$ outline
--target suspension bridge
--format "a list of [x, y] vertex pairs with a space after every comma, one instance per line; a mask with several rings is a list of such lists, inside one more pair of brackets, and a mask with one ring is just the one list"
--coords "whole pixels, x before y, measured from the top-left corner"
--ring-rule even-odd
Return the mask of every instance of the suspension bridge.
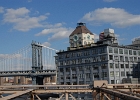
[[52, 76], [56, 75], [56, 71], [55, 60], [56, 53], [58, 50], [48, 47], [39, 43], [33, 41], [30, 45], [23, 48], [13, 54], [0, 54], [0, 77], [5, 77], [22, 76], [27, 76], [32, 78], [32, 84], [35, 85], [43, 85], [43, 81], [44, 77], [48, 76]]

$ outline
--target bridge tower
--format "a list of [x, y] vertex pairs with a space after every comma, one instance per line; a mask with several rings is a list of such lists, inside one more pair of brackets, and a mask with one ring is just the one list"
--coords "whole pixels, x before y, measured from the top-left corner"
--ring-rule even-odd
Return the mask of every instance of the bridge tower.
[[32, 44], [32, 73], [34, 73], [31, 77], [32, 77], [32, 84], [35, 85], [43, 85], [43, 82], [44, 76], [38, 76], [35, 74], [37, 71], [42, 70], [43, 70], [42, 57], [42, 47], [39, 43], [33, 42], [32, 42], [31, 46]]

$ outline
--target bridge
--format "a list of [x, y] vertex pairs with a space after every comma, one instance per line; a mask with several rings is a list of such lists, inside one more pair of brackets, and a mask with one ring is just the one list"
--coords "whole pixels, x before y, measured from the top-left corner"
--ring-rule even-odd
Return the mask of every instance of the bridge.
[[31, 77], [32, 79], [32, 84], [37, 85], [35, 84], [42, 85], [43, 85], [43, 81], [44, 77], [49, 76], [55, 76], [56, 74], [55, 58], [54, 57], [56, 54], [57, 50], [46, 46], [39, 43], [33, 41], [31, 44], [32, 45], [27, 46], [22, 49], [18, 51], [13, 54], [9, 54], [1, 55], [0, 58], [0, 69], [1, 67], [0, 73], [0, 77], [7, 77], [22, 76]]
[[[59, 100], [69, 100], [70, 97], [73, 100], [77, 100], [73, 95], [73, 93], [92, 93], [93, 97], [93, 99], [91, 100], [140, 100], [140, 84], [108, 84], [107, 81], [103, 80], [105, 81], [98, 80], [100, 81], [95, 81], [94, 80], [93, 85], [20, 85], [4, 86], [0, 86], [0, 95], [2, 100], [10, 100], [23, 95], [29, 95], [26, 97], [30, 97], [30, 100], [35, 100], [36, 97], [38, 100], [42, 100], [41, 99], [39, 95], [39, 94], [48, 93], [56, 93], [61, 95], [56, 99]], [[3, 95], [9, 93], [11, 93], [11, 95], [4, 97]]]

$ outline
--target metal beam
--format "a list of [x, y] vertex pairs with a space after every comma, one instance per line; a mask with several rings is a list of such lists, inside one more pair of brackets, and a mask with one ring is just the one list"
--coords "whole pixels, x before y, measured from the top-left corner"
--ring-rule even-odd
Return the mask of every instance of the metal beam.
[[64, 95], [65, 94], [62, 94], [59, 99], [60, 100]]
[[105, 93], [110, 94], [116, 97], [118, 97], [122, 99], [129, 100], [140, 100], [140, 98], [138, 97], [126, 94], [113, 90], [103, 88], [99, 88], [98, 90]]
[[71, 99], [76, 100], [75, 96], [74, 98], [70, 93], [69, 95], [73, 98]]
[[11, 95], [5, 96], [7, 97], [2, 97], [3, 100], [7, 100], [16, 98], [17, 97], [28, 93], [32, 91], [34, 89], [29, 89], [25, 91], [18, 91], [15, 93]]
[[68, 100], [68, 93], [66, 91], [65, 96], [65, 100]]

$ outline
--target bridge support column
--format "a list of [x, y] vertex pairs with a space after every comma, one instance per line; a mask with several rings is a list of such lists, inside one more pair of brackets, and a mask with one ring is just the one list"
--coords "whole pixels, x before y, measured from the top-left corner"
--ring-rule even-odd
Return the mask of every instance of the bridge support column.
[[20, 84], [28, 84], [28, 82], [25, 76], [21, 76], [20, 79]]
[[20, 77], [16, 76], [14, 78], [14, 85], [20, 84], [19, 83], [19, 78]]
[[3, 85], [4, 83], [3, 77], [0, 77], [0, 85]]
[[56, 81], [56, 76], [51, 76], [51, 80], [49, 80], [53, 83], [57, 82]]
[[68, 97], [68, 93], [65, 93], [65, 100], [66, 100], [70, 99]]
[[50, 83], [50, 77], [45, 77], [44, 80], [45, 83]]
[[[39, 71], [43, 70], [42, 59], [42, 46], [38, 43], [32, 42], [31, 46], [32, 44], [32, 73], [34, 74], [38, 71]], [[32, 84], [35, 85], [43, 85], [43, 81], [44, 77], [40, 75], [41, 76], [34, 75], [36, 76], [32, 76]]]

